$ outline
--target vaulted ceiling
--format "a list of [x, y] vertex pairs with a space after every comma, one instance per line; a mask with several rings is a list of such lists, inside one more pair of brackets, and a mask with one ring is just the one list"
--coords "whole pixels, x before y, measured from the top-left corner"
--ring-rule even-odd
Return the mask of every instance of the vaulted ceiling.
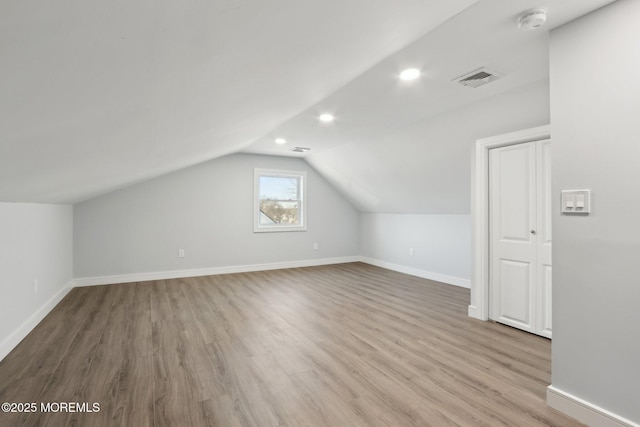
[[[544, 5], [532, 0], [327, 0], [320, 2], [243, 0], [185, 1], [152, 0], [103, 2], [80, 0], [42, 2], [10, 0], [3, 3], [0, 26], [0, 201], [72, 203], [197, 163], [238, 151], [303, 157], [348, 196], [362, 211], [468, 213], [469, 152], [473, 139], [502, 128], [535, 125], [548, 119], [548, 78], [547, 31], [612, 0], [548, 0]], [[491, 66], [505, 77], [484, 87], [473, 89], [456, 86], [451, 79], [481, 66]], [[541, 31], [519, 31], [515, 22], [520, 13], [543, 5], [549, 12], [549, 23]], [[421, 68], [423, 75], [418, 81], [398, 83], [397, 73], [409, 66]], [[336, 121], [327, 127], [316, 120], [319, 112], [335, 113]], [[306, 154], [291, 153], [291, 146], [311, 147]], [[272, 143], [277, 136], [288, 140], [283, 146]], [[426, 196], [416, 201], [417, 190]]]

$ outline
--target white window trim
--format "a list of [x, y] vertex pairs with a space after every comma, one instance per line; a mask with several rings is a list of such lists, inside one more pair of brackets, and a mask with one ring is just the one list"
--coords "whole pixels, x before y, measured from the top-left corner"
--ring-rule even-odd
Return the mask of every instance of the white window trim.
[[486, 321], [489, 317], [489, 267], [490, 263], [489, 248], [489, 151], [494, 148], [550, 138], [550, 125], [542, 126], [476, 140], [475, 153], [475, 171], [472, 194], [472, 205], [473, 237], [471, 296], [471, 303], [468, 308], [468, 316]]
[[[307, 231], [307, 177], [306, 172], [255, 168], [254, 171], [254, 232], [280, 232], [303, 231]], [[300, 196], [300, 225], [260, 225], [260, 206], [259, 181], [261, 176], [290, 177], [300, 179], [299, 198]]]

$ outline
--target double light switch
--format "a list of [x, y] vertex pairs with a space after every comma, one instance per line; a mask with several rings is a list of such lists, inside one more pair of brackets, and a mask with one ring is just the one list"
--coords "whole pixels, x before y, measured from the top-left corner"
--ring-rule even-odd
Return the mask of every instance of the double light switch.
[[590, 190], [562, 190], [562, 199], [561, 203], [562, 209], [562, 213], [571, 213], [586, 214], [590, 213]]

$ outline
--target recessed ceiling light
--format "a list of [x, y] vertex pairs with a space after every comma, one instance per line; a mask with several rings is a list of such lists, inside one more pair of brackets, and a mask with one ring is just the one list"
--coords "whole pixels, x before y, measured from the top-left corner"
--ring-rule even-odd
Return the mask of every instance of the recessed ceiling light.
[[286, 140], [282, 138], [276, 138], [275, 141], [275, 143], [281, 145], [286, 144]]
[[404, 70], [400, 73], [399, 78], [404, 81], [411, 81], [416, 79], [421, 76], [421, 72], [419, 69], [415, 68], [409, 68]]
[[335, 119], [335, 118], [332, 114], [326, 113], [322, 114], [317, 118], [321, 121], [325, 123], [329, 123], [334, 121]]

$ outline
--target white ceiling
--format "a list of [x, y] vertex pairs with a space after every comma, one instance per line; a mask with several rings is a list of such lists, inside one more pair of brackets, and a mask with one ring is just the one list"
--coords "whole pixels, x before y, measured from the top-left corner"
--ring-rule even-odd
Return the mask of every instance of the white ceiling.
[[[404, 48], [386, 58], [339, 90], [263, 136], [246, 148], [246, 152], [303, 157], [347, 196], [361, 211], [390, 213], [469, 214], [470, 210], [470, 180], [472, 147], [476, 139], [519, 129], [547, 124], [549, 120], [548, 54], [548, 31], [611, 1], [603, 0], [548, 0], [544, 3], [534, 0], [482, 0]], [[486, 86], [474, 89], [454, 84], [451, 80], [484, 66], [504, 73], [504, 77]], [[523, 31], [518, 28], [517, 19], [524, 11], [542, 7], [548, 10], [547, 26], [535, 31]], [[399, 71], [408, 67], [419, 67], [424, 74], [417, 82], [398, 81]], [[316, 120], [321, 112], [335, 113], [336, 121], [328, 125]], [[292, 146], [310, 147], [310, 151], [303, 154], [289, 152]], [[285, 146], [273, 144], [277, 136], [289, 141]]]
[[69, 0], [42, 2], [9, 0], [2, 3], [0, 24], [0, 201], [74, 202], [135, 182], [242, 149], [249, 143], [332, 93], [379, 61], [413, 41], [469, 5], [476, 0], [326, 0], [321, 2], [292, 0], [173, 0], [103, 1]]
[[[332, 0], [313, 2], [286, 0], [97, 1], [65, 0], [56, 2], [4, 1], [0, 24], [0, 201], [73, 203], [183, 167], [239, 151], [289, 156], [292, 144], [313, 148], [305, 159], [345, 192], [363, 211], [468, 212], [468, 202], [441, 195], [468, 192], [468, 182], [455, 177], [447, 189], [427, 188], [431, 195], [418, 203], [409, 202], [415, 185], [398, 192], [398, 184], [432, 182], [460, 170], [458, 156], [469, 152], [463, 144], [489, 122], [501, 121], [490, 110], [511, 111], [520, 99], [534, 104], [532, 120], [544, 120], [547, 71], [546, 31], [612, 0], [548, 0], [543, 4], [528, 0]], [[507, 74], [505, 78], [480, 89], [457, 88], [449, 80], [482, 65], [493, 65]], [[520, 32], [514, 23], [521, 12], [540, 5], [549, 8], [549, 25], [538, 32]], [[418, 83], [399, 85], [395, 75], [406, 66], [419, 66], [427, 73]], [[338, 119], [332, 126], [319, 126], [316, 117], [321, 110], [335, 113]], [[452, 139], [442, 124], [474, 127]], [[272, 144], [273, 137], [284, 136], [290, 143], [283, 147]], [[418, 161], [432, 152], [438, 164]], [[517, 113], [509, 123], [527, 124]], [[467, 122], [453, 121], [458, 112]], [[463, 166], [468, 177], [468, 161]]]

